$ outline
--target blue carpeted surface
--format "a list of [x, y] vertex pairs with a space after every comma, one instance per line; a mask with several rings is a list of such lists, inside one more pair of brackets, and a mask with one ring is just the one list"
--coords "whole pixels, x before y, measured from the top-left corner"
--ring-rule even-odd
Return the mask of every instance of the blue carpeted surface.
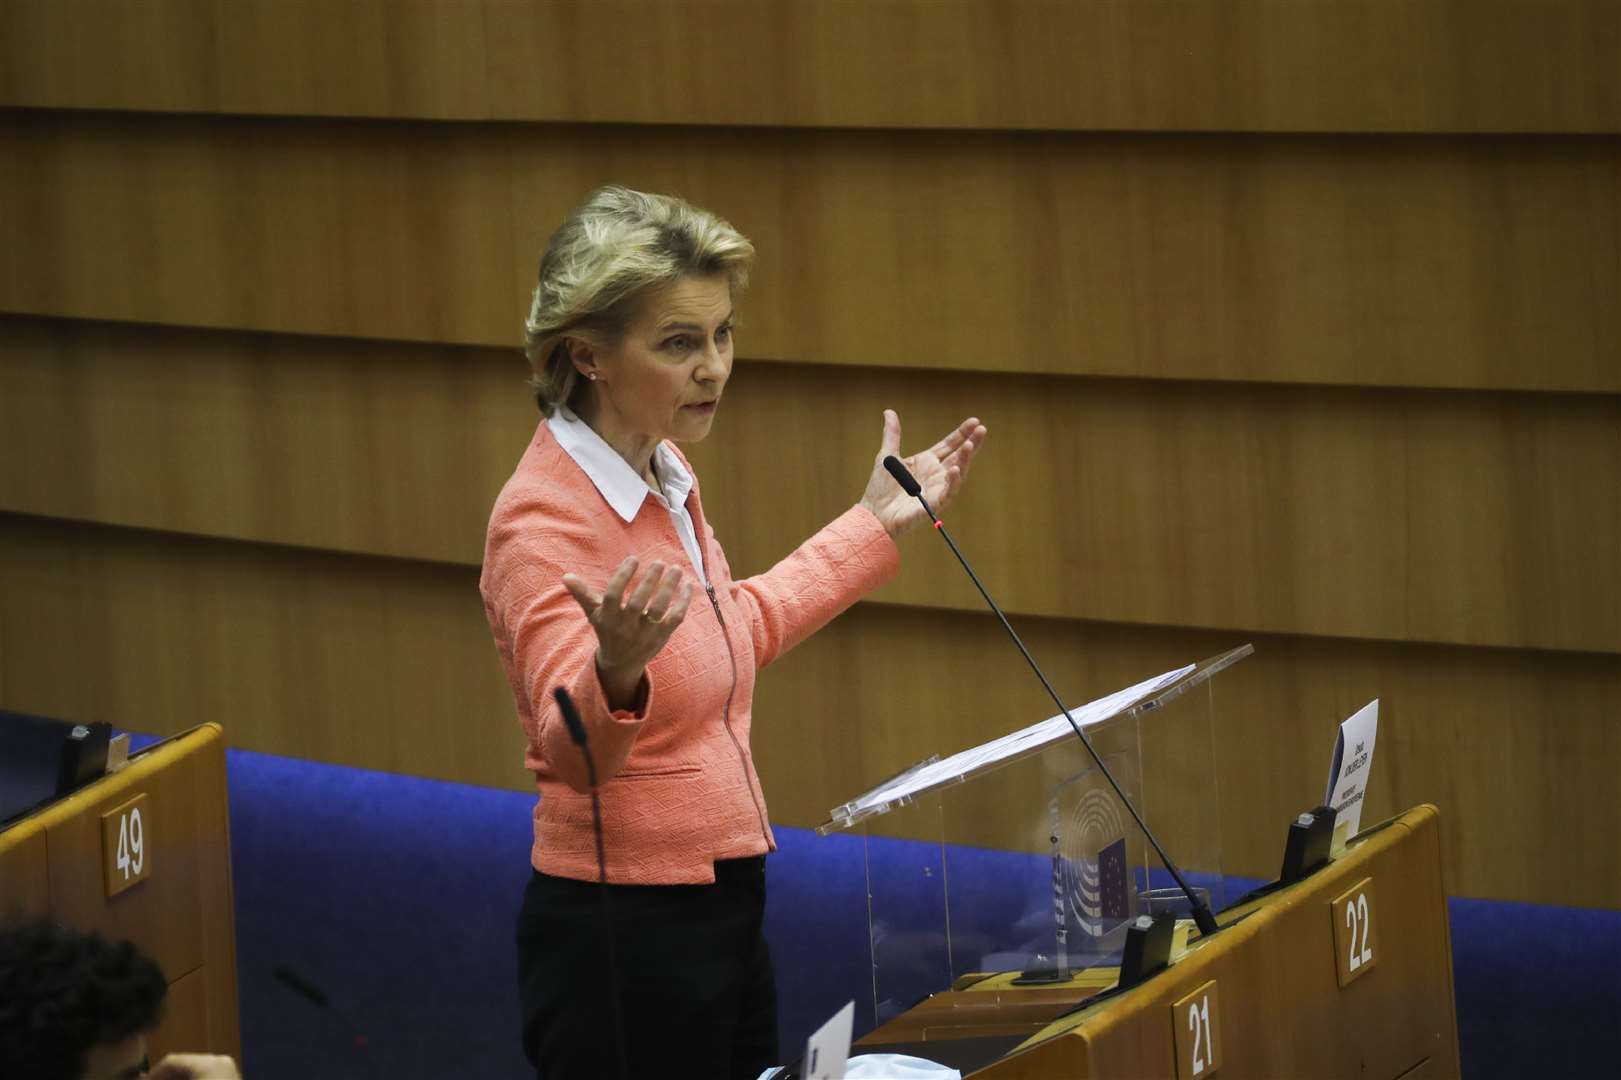
[[[528, 1075], [517, 1043], [511, 926], [527, 874], [532, 796], [232, 751], [228, 760], [245, 1067], [252, 1080], [320, 1080], [327, 1077], [520, 1077]], [[1461, 1047], [1468, 1079], [1606, 1075], [1602, 1047], [1621, 1012], [1621, 913], [1453, 898], [1450, 904]], [[805, 830], [777, 828], [780, 850], [768, 862], [770, 901], [767, 929], [779, 973], [785, 1054], [853, 995], [859, 1032], [873, 1025], [864, 864], [870, 856], [859, 836], [816, 837]], [[979, 939], [990, 940], [1029, 904], [1007, 862], [1031, 857], [954, 848], [949, 854], [958, 955], [970, 954]], [[901, 876], [879, 890], [904, 890], [906, 873], [939, 861], [937, 847], [889, 841], [869, 853], [876, 873]], [[272, 976], [277, 965], [293, 970], [329, 994], [332, 1006], [322, 1010]], [[915, 903], [927, 903], [936, 885], [916, 873]], [[982, 883], [972, 896], [963, 891], [971, 878]]]
[[[521, 795], [232, 751], [228, 761], [245, 1073], [254, 1079], [364, 1077], [524, 1076], [514, 988], [513, 920], [528, 871], [531, 798]], [[322, 1010], [271, 976], [277, 965], [288, 967], [329, 994], [333, 1008]]]
[[1460, 1044], [1465, 1078], [1596, 1077], [1621, 1075], [1613, 1044], [1621, 1015], [1621, 912], [1457, 898], [1448, 899]]

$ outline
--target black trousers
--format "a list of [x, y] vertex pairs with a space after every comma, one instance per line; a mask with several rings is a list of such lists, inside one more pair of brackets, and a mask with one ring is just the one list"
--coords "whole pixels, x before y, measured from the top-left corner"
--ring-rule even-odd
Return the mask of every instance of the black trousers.
[[[601, 885], [533, 873], [517, 923], [518, 974], [524, 1046], [540, 1080], [616, 1080], [619, 1072], [618, 1048], [624, 1047], [625, 1080], [672, 1077], [751, 1080], [778, 1060], [777, 1011], [773, 974], [762, 927], [765, 899], [764, 857], [717, 862], [715, 884], [654, 886]], [[621, 1020], [615, 1020], [615, 983]]]

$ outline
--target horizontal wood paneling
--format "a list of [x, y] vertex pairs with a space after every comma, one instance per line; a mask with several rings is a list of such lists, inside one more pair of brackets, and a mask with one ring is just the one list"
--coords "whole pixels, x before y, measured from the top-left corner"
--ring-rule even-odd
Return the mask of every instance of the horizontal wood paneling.
[[0, 317], [0, 425], [10, 433], [0, 464], [0, 502], [12, 510], [232, 538], [478, 565], [490, 507], [535, 428], [537, 411], [524, 383], [528, 368], [517, 348], [507, 351]]
[[360, 115], [405, 118], [482, 118], [490, 115], [482, 4], [465, 0], [9, 0], [0, 10], [0, 95], [11, 106], [295, 115]]
[[0, 251], [0, 311], [467, 344], [516, 344], [542, 242], [589, 188], [610, 180], [679, 193], [725, 213], [756, 240], [762, 256], [744, 312], [752, 355], [769, 359], [997, 371], [1387, 385], [1621, 392], [1621, 139], [1440, 139], [809, 132], [650, 128], [546, 128], [142, 118], [33, 113], [0, 116], [0, 229], [14, 240]]
[[1, 660], [5, 709], [79, 720], [104, 720], [143, 731], [170, 733], [209, 721], [222, 723], [232, 746], [309, 759], [496, 786], [524, 787], [523, 739], [478, 598], [476, 569], [310, 552], [0, 515], [0, 618], [9, 648]]
[[158, 322], [353, 333], [369, 327], [383, 336], [435, 341], [514, 340], [525, 309], [516, 307], [508, 175], [492, 160], [489, 135], [445, 127], [430, 141], [411, 129], [374, 129], [372, 139], [348, 140], [338, 128], [313, 130], [297, 123], [158, 120], [134, 124], [113, 117], [63, 117], [11, 115], [0, 163], [6, 234], [15, 237], [1, 270], [6, 308]]
[[[901, 407], [913, 447], [924, 445], [972, 411], [992, 427], [985, 455], [949, 525], [1001, 601], [1029, 614], [1342, 636], [1621, 651], [1621, 400], [1614, 398], [1469, 394], [941, 375], [925, 380], [894, 371], [843, 371], [808, 367], [765, 368], [769, 380], [758, 394], [746, 370], [730, 393], [722, 433], [694, 450], [712, 520], [741, 550], [733, 566], [753, 573], [819, 524], [820, 508], [855, 487], [840, 474], [859, 474], [877, 446], [877, 415], [884, 404]], [[911, 571], [878, 595], [886, 600], [977, 609], [980, 602], [942, 545], [921, 534], [908, 540]], [[774, 478], [802, 494], [769, 514], [759, 510]]]
[[804, 126], [1252, 131], [1621, 131], [1621, 16], [1609, 0], [1134, 0], [1128, 3], [1063, 0], [773, 0], [687, 0], [568, 0], [9, 0], [0, 10], [0, 103], [43, 107], [478, 119]]
[[[1621, 398], [1026, 377], [744, 362], [734, 372], [714, 435], [692, 448], [709, 514], [740, 574], [764, 570], [861, 494], [884, 406], [900, 410], [911, 451], [974, 412], [991, 426], [990, 443], [949, 525], [1001, 602], [1014, 611], [1043, 615], [1316, 635], [1621, 652]], [[50, 516], [471, 565], [480, 562], [488, 510], [538, 421], [520, 383], [526, 368], [517, 353], [8, 318], [0, 323], [0, 424], [15, 437], [0, 465], [0, 508]], [[980, 599], [933, 536], [907, 538], [908, 572], [878, 595], [889, 602], [979, 610]]]
[[[525, 788], [520, 737], [468, 569], [219, 542], [0, 515], [0, 630], [6, 637], [2, 707], [165, 731], [217, 719], [237, 747], [460, 781]], [[1369, 698], [1381, 697], [1381, 728], [1365, 821], [1425, 800], [1444, 807], [1449, 892], [1521, 900], [1613, 907], [1621, 889], [1621, 854], [1611, 841], [1621, 820], [1621, 789], [1609, 781], [1621, 751], [1621, 663], [1617, 657], [1261, 636], [1255, 653], [1215, 682], [1219, 740], [1214, 763], [1226, 869], [1254, 875], [1274, 873], [1287, 821], [1320, 798], [1336, 724]], [[1051, 707], [987, 615], [864, 603], [766, 672], [758, 686], [755, 749], [776, 822], [806, 827], [886, 775], [931, 753], [952, 751], [1050, 714]], [[1245, 640], [1228, 631], [1191, 632], [1024, 618], [1018, 627], [1061, 691], [1076, 703]]]
[[[951, 528], [1065, 692], [1077, 701], [1253, 638], [1259, 653], [1217, 683], [1219, 820], [1227, 869], [1269, 875], [1289, 817], [1318, 800], [1334, 724], [1373, 695], [1384, 702], [1369, 817], [1429, 800], [1444, 808], [1448, 888], [1466, 895], [1613, 907], [1621, 890], [1621, 796], [1611, 778], [1621, 754], [1621, 114], [1621, 11], [1611, 0], [1140, 0], [1130, 3], [947, 0], [529, 4], [510, 0], [16, 0], [0, 6], [0, 302], [0, 506], [0, 706], [166, 731], [219, 719], [236, 745], [317, 760], [524, 789], [520, 737], [476, 596], [476, 571], [489, 504], [535, 424], [516, 347], [540, 245], [585, 190], [609, 180], [681, 194], [736, 221], [762, 253], [743, 314], [740, 363], [715, 437], [693, 451], [710, 513], [739, 572], [760, 571], [859, 493], [884, 405], [900, 408], [912, 445], [974, 411], [994, 433]], [[908, 538], [903, 576], [763, 677], [757, 752], [777, 821], [804, 826], [894, 769], [1050, 713], [937, 540]]]

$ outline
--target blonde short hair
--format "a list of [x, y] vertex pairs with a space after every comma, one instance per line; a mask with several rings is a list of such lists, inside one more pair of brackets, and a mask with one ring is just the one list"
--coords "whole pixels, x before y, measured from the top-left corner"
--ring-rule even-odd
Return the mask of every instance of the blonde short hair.
[[734, 295], [746, 287], [755, 247], [725, 220], [672, 196], [645, 193], [618, 186], [606, 186], [593, 191], [553, 234], [544, 253], [525, 328], [525, 350], [532, 372], [530, 383], [542, 413], [548, 417], [561, 405], [575, 406], [586, 385], [571, 362], [567, 342], [571, 337], [603, 350], [617, 345], [645, 293], [689, 275], [726, 275]]

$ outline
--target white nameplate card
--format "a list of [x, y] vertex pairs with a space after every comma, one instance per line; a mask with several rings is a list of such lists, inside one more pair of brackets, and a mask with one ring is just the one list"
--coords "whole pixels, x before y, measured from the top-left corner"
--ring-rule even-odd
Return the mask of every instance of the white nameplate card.
[[1334, 752], [1326, 804], [1336, 811], [1335, 832], [1337, 838], [1354, 836], [1360, 830], [1360, 818], [1375, 745], [1379, 700], [1375, 699], [1341, 724]]
[[808, 1039], [803, 1069], [804, 1080], [845, 1080], [853, 1023], [854, 1001], [850, 1001]]

